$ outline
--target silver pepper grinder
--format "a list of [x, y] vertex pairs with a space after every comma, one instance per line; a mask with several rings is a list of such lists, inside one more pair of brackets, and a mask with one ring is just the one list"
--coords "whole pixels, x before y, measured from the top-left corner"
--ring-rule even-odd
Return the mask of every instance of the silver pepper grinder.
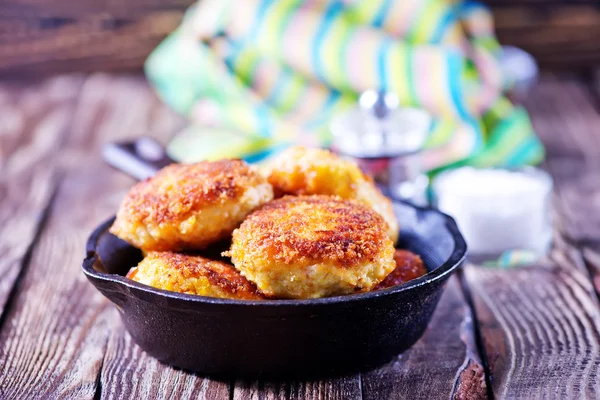
[[431, 117], [423, 109], [399, 107], [398, 97], [392, 93], [380, 91], [369, 90], [360, 95], [358, 106], [333, 118], [330, 128], [333, 136], [332, 150], [342, 156], [355, 160], [367, 174], [371, 175], [378, 184], [386, 189], [391, 197], [410, 201], [422, 205], [427, 204], [426, 190], [428, 185], [428, 179], [421, 167], [421, 152], [431, 124]]

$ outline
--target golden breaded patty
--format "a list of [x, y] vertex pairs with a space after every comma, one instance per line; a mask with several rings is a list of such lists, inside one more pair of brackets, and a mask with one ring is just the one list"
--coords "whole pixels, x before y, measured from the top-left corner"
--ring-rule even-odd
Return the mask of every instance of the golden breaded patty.
[[252, 210], [273, 199], [273, 191], [271, 185], [252, 167], [240, 160], [221, 160], [213, 162], [201, 162], [194, 164], [175, 164], [165, 167], [153, 177], [137, 184], [129, 191], [122, 203], [110, 232], [137, 247], [147, 251], [157, 250], [162, 251], [166, 250], [175, 251], [189, 249], [200, 249], [229, 236], [232, 232]]
[[394, 268], [394, 246], [387, 233], [387, 225], [381, 216], [369, 207], [361, 203], [330, 196], [315, 195], [311, 196], [286, 196], [268, 203], [250, 214], [240, 227], [233, 232], [231, 250], [227, 253], [235, 266], [244, 276], [256, 284], [259, 290], [269, 296], [284, 298], [315, 298], [370, 290], [387, 276]]
[[199, 256], [168, 252], [149, 252], [143, 260], [127, 274], [127, 277], [135, 281], [157, 288], [182, 293], [213, 297], [235, 299], [260, 299], [264, 298], [252, 283], [242, 276], [235, 268], [223, 262], [212, 260]]
[[389, 225], [388, 232], [391, 239], [396, 243], [398, 238], [399, 224], [390, 199], [383, 195], [371, 178], [364, 174], [357, 164], [351, 161], [343, 159], [327, 150], [301, 147], [295, 147], [286, 150], [264, 165], [262, 172], [273, 186], [276, 196], [288, 194], [297, 195], [309, 195], [314, 194], [335, 195], [345, 199], [353, 199], [369, 205], [382, 216]]

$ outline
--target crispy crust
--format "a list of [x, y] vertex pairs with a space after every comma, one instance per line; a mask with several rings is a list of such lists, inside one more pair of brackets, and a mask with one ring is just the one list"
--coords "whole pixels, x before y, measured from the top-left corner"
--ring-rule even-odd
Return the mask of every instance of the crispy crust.
[[179, 250], [200, 248], [226, 237], [235, 229], [252, 209], [272, 199], [272, 188], [258, 172], [241, 160], [222, 160], [213, 162], [202, 162], [194, 164], [173, 164], [159, 171], [155, 176], [137, 184], [129, 191], [122, 203], [110, 232], [144, 250]]
[[375, 290], [392, 287], [412, 280], [424, 275], [428, 272], [420, 256], [407, 250], [400, 249], [396, 249], [394, 256], [394, 260], [396, 264], [396, 268], [380, 283], [375, 288]]
[[164, 168], [153, 177], [137, 184], [132, 188], [122, 205], [134, 219], [143, 221], [150, 220], [155, 223], [168, 223], [186, 218], [191, 213], [198, 210], [207, 205], [218, 204], [239, 197], [246, 187], [261, 183], [260, 177], [248, 168], [247, 164], [240, 160], [221, 160], [213, 162], [201, 162], [194, 164], [173, 164]]
[[250, 214], [240, 227], [234, 231], [230, 254], [233, 263], [247, 278], [255, 282], [261, 291], [268, 295], [280, 297], [309, 298], [367, 290], [379, 282], [394, 268], [393, 257], [393, 244], [387, 235], [387, 225], [381, 216], [368, 207], [356, 201], [344, 200], [338, 197], [316, 196], [288, 196], [272, 201]]
[[376, 256], [385, 237], [385, 223], [380, 216], [361, 204], [327, 196], [288, 196], [272, 201], [250, 215], [234, 235], [234, 240], [244, 239], [247, 249], [255, 249], [266, 253], [271, 259], [284, 263], [296, 262], [304, 260], [330, 261], [340, 268], [350, 268]]
[[177, 292], [223, 298], [240, 299], [263, 299], [264, 297], [257, 289], [255, 285], [242, 276], [237, 270], [230, 265], [220, 261], [211, 260], [200, 256], [169, 252], [149, 252], [145, 258], [134, 268], [128, 273], [127, 277], [135, 281], [158, 288]]
[[311, 195], [315, 194], [339, 196], [344, 199], [351, 199], [359, 201], [370, 206], [381, 215], [389, 225], [388, 232], [391, 239], [396, 242], [398, 237], [399, 225], [392, 206], [391, 200], [382, 194], [370, 177], [364, 174], [360, 168], [354, 162], [343, 159], [327, 150], [301, 147], [294, 147], [283, 152], [264, 166], [262, 171], [273, 187], [276, 198], [287, 194], [294, 195]]

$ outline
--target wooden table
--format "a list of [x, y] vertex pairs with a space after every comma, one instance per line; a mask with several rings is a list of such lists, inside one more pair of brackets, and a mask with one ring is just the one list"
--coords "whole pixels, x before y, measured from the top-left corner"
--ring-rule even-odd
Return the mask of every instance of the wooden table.
[[268, 399], [277, 398], [344, 399], [527, 398], [600, 398], [600, 174], [600, 101], [588, 82], [576, 77], [545, 77], [527, 102], [535, 125], [549, 152], [546, 167], [555, 178], [556, 239], [552, 256], [537, 265], [521, 269], [499, 270], [469, 265], [449, 283], [429, 328], [419, 342], [389, 364], [367, 373], [318, 381], [256, 382], [240, 380], [214, 381], [160, 364], [138, 348], [125, 331], [115, 308], [90, 285], [80, 270], [86, 237], [95, 225], [114, 213], [125, 191], [135, 182], [104, 164], [99, 153], [104, 142], [147, 134], [163, 141], [186, 123], [160, 103], [141, 77], [98, 75], [57, 77], [40, 82], [0, 83], [0, 362], [0, 399], [62, 398], [143, 398]]

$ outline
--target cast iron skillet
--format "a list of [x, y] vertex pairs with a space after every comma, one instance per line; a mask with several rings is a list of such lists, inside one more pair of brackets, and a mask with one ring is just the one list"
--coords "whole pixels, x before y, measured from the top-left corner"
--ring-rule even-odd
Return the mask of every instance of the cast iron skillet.
[[267, 376], [276, 377], [332, 375], [370, 368], [388, 361], [415, 343], [424, 332], [449, 277], [465, 261], [466, 245], [453, 219], [433, 209], [416, 207], [407, 203], [395, 202], [394, 207], [401, 225], [399, 247], [408, 249], [422, 256], [429, 273], [413, 281], [384, 290], [321, 299], [248, 301], [221, 299], [183, 294], [156, 289], [125, 278], [125, 274], [142, 259], [141, 252], [108, 232], [114, 218], [103, 223], [91, 234], [87, 244], [87, 255], [83, 262], [83, 271], [92, 284], [119, 309], [124, 324], [134, 341], [150, 355], [167, 364], [208, 375], [246, 377]]

